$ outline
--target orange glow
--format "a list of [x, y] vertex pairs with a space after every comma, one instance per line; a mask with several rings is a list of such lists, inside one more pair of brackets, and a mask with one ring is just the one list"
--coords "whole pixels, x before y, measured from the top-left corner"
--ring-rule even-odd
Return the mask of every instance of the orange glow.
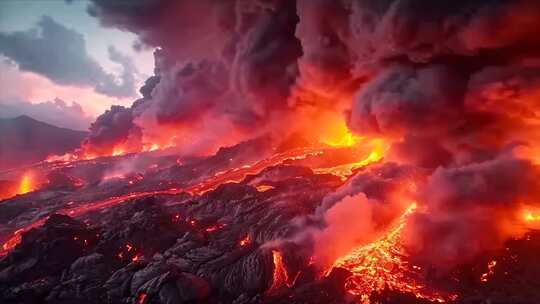
[[24, 194], [30, 192], [34, 190], [33, 185], [32, 177], [31, 175], [27, 173], [22, 178], [20, 182], [18, 190], [18, 194]]
[[[213, 175], [199, 183], [183, 189], [179, 188], [173, 188], [160, 190], [136, 192], [132, 192], [116, 196], [93, 202], [82, 202], [76, 207], [67, 207], [56, 212], [60, 214], [67, 214], [73, 217], [76, 217], [91, 211], [103, 209], [135, 199], [156, 195], [175, 195], [184, 192], [194, 195], [201, 195], [207, 192], [215, 189], [221, 185], [228, 183], [239, 182], [249, 175], [256, 175], [266, 168], [278, 165], [288, 161], [301, 161], [327, 153], [330, 153], [336, 148], [307, 147], [303, 148], [299, 148], [276, 154], [270, 157], [249, 165], [230, 169]], [[336, 175], [345, 178], [352, 174], [352, 170], [372, 163], [381, 160], [389, 144], [377, 138], [367, 142], [371, 149], [368, 155], [359, 161], [341, 166], [330, 168], [317, 168], [317, 166], [309, 166], [313, 169], [315, 173], [327, 173]], [[20, 242], [20, 237], [14, 234], [4, 243], [4, 250], [0, 251], [0, 255], [5, 254], [17, 244]], [[26, 231], [32, 228], [42, 225], [45, 219], [40, 219], [21, 228]], [[187, 219], [186, 222], [196, 226], [196, 221]], [[180, 214], [177, 217], [173, 218], [173, 222], [179, 222]], [[246, 245], [249, 241], [249, 236], [246, 241], [242, 242], [241, 246]], [[363, 145], [357, 144], [358, 147], [365, 149]]]
[[264, 192], [274, 189], [274, 187], [269, 185], [258, 185], [256, 188], [258, 192]]
[[531, 209], [526, 209], [524, 210], [523, 211], [523, 215], [522, 217], [525, 222], [535, 222], [540, 221], [540, 209], [535, 209], [537, 210]]
[[493, 260], [489, 262], [487, 266], [488, 266], [488, 272], [482, 274], [480, 279], [482, 283], [483, 282], [487, 282], [489, 277], [493, 275], [494, 273], [494, 269], [497, 264], [497, 261]]
[[251, 242], [250, 237], [249, 235], [246, 235], [246, 237], [240, 240], [239, 245], [243, 247], [244, 246], [248, 245]]
[[412, 293], [418, 298], [436, 302], [446, 302], [445, 298], [437, 293], [426, 291], [425, 286], [415, 279], [419, 274], [420, 267], [416, 266], [410, 267], [406, 259], [407, 255], [401, 241], [401, 234], [406, 224], [408, 217], [416, 211], [416, 203], [412, 203], [400, 217], [394, 227], [376, 241], [356, 248], [346, 255], [336, 260], [331, 268], [344, 268], [351, 272], [352, 276], [347, 279], [345, 286], [346, 290], [352, 294], [360, 297], [360, 303], [366, 304], [370, 303], [369, 298], [372, 292], [384, 290], [386, 288], [406, 293]]
[[334, 124], [329, 125], [320, 138], [321, 143], [334, 147], [350, 147], [356, 145], [361, 138], [351, 133], [347, 127], [343, 119], [340, 119], [333, 123]]
[[27, 172], [21, 176], [19, 181], [13, 183], [13, 186], [7, 187], [4, 189], [0, 189], [0, 199], [7, 199], [15, 196], [16, 195], [20, 195], [28, 193], [37, 190], [39, 185], [38, 184], [36, 176], [29, 172]]
[[[341, 177], [343, 180], [353, 174], [353, 170], [369, 165], [382, 160], [384, 156], [390, 145], [385, 141], [381, 139], [373, 139], [365, 144], [370, 147], [370, 151], [368, 155], [364, 158], [356, 162], [346, 164], [328, 168], [315, 168], [314, 171], [315, 173], [324, 174], [332, 174]], [[359, 139], [355, 144], [359, 146], [363, 141]]]
[[[25, 231], [23, 229], [19, 229], [13, 233], [13, 236], [7, 241], [2, 245], [3, 252], [8, 252], [14, 248], [21, 242], [22, 238], [21, 234]], [[1, 257], [1, 253], [0, 255]]]
[[116, 147], [113, 149], [112, 156], [119, 156], [125, 154], [125, 153], [124, 149], [123, 149], [119, 147]]
[[291, 288], [294, 284], [299, 274], [290, 282], [289, 276], [286, 268], [283, 261], [283, 257], [280, 251], [276, 250], [272, 250], [273, 266], [274, 264], [273, 279], [272, 284], [268, 291], [271, 292], [275, 291], [284, 286]]

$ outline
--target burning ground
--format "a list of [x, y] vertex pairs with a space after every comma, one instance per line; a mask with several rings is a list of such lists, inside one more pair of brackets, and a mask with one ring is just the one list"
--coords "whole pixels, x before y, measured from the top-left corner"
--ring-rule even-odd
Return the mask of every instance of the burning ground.
[[540, 228], [539, 106], [540, 42], [532, 29], [540, 27], [540, 6], [537, 1], [425, 1], [403, 0], [373, 1], [136, 1], [127, 3], [93, 0], [88, 11], [107, 25], [134, 32], [145, 46], [155, 47], [156, 72], [140, 90], [142, 97], [129, 108], [114, 106], [95, 121], [79, 149], [27, 167], [4, 172], [2, 179], [10, 181], [10, 194], [0, 204], [2, 255], [0, 262], [0, 294], [4, 302], [97, 303], [477, 303], [539, 303], [540, 295], [535, 275], [539, 266]]

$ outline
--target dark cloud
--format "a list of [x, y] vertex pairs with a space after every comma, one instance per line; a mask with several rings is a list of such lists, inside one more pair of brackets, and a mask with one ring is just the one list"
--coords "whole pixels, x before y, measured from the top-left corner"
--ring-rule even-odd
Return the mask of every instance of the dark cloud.
[[136, 150], [140, 149], [141, 139], [142, 134], [139, 128], [133, 123], [132, 109], [119, 106], [113, 106], [94, 121], [89, 128], [91, 133], [85, 141], [83, 145], [88, 153], [105, 154], [112, 154], [115, 147], [124, 145]]
[[502, 157], [493, 160], [469, 165], [458, 168], [438, 168], [429, 179], [421, 193], [421, 200], [427, 208], [427, 212], [416, 215], [411, 223], [410, 233], [407, 237], [412, 250], [421, 258], [439, 266], [450, 266], [465, 259], [470, 258], [485, 250], [496, 249], [508, 238], [521, 232], [519, 226], [519, 214], [515, 209], [516, 202], [536, 202], [540, 196], [540, 169], [527, 161]]
[[135, 67], [130, 59], [113, 48], [109, 48], [109, 56], [112, 61], [122, 65], [123, 72], [119, 79], [113, 75], [104, 71], [102, 67], [87, 53], [85, 39], [81, 34], [58, 23], [50, 17], [44, 15], [38, 23], [36, 28], [25, 31], [20, 31], [9, 33], [0, 33], [0, 53], [17, 63], [21, 70], [33, 72], [44, 76], [61, 85], [88, 86], [95, 88], [96, 92], [115, 97], [127, 97], [135, 95], [134, 82]]
[[440, 65], [434, 65], [418, 69], [411, 66], [395, 66], [387, 68], [361, 90], [353, 102], [349, 123], [352, 129], [364, 134], [390, 134], [438, 132], [443, 128], [459, 123], [465, 86], [465, 80], [446, 66]]
[[58, 98], [53, 101], [50, 101], [38, 103], [31, 103], [23, 101], [16, 101], [10, 102], [4, 101], [0, 101], [0, 117], [7, 118], [16, 117], [22, 115], [26, 115], [38, 120], [57, 126], [77, 130], [87, 130], [91, 123], [93, 118], [85, 114], [82, 108], [78, 103], [74, 102], [69, 105], [64, 101]]
[[168, 50], [179, 60], [195, 60], [205, 58], [215, 58], [220, 56], [223, 49], [228, 42], [235, 24], [234, 11], [236, 1], [218, 1], [210, 0], [188, 1], [149, 0], [121, 1], [93, 0], [88, 9], [90, 15], [98, 17], [105, 26], [112, 26], [137, 33], [141, 42], [154, 47], [161, 47]]
[[208, 120], [207, 126], [220, 125], [216, 120], [228, 120], [233, 131], [252, 133], [254, 125], [262, 129], [270, 120], [286, 110], [288, 106], [287, 100], [297, 75], [296, 61], [301, 55], [301, 46], [294, 33], [298, 20], [295, 3], [288, 1], [235, 1], [227, 3], [216, 1], [199, 1], [195, 2], [177, 1], [137, 1], [126, 3], [103, 1], [94, 1], [89, 10], [91, 14], [99, 17], [104, 24], [111, 25], [137, 33], [142, 42], [159, 48], [155, 53], [155, 79], [160, 79], [152, 87], [152, 92], [145, 87], [145, 104], [132, 107], [136, 122], [143, 128], [158, 124], [187, 126], [193, 123]]
[[[144, 44], [161, 48], [156, 53], [156, 74], [145, 89], [145, 98], [122, 112], [131, 113], [131, 130], [159, 127], [163, 124], [189, 125], [214, 116], [205, 126], [211, 133], [216, 131], [216, 121], [228, 120], [248, 136], [263, 130], [285, 133], [295, 128], [292, 122], [306, 118], [299, 115], [305, 107], [320, 107], [341, 113], [345, 107], [349, 127], [358, 134], [381, 137], [395, 144], [387, 155], [401, 165], [387, 170], [388, 180], [371, 181], [369, 172], [359, 173], [345, 188], [325, 201], [320, 212], [326, 212], [345, 197], [364, 194], [368, 200], [385, 201], [376, 189], [395, 191], [392, 174], [403, 171], [422, 172], [422, 178], [412, 178], [419, 193], [418, 203], [427, 210], [425, 221], [420, 214], [411, 229], [422, 255], [429, 256], [427, 249], [443, 255], [450, 248], [448, 263], [473, 256], [513, 234], [499, 229], [500, 213], [511, 213], [520, 207], [517, 201], [526, 199], [537, 205], [540, 199], [529, 185], [538, 179], [534, 165], [509, 152], [520, 146], [533, 146], [540, 141], [538, 130], [540, 43], [535, 29], [540, 27], [540, 2], [531, 0], [383, 0], [379, 1], [359, 0], [329, 1], [322, 0], [150, 1], [115, 1], [93, 0], [89, 11], [105, 24], [134, 32]], [[94, 131], [99, 130], [98, 124], [110, 125], [106, 119], [95, 123]], [[130, 131], [119, 134], [124, 139]], [[332, 220], [319, 213], [321, 219]]]

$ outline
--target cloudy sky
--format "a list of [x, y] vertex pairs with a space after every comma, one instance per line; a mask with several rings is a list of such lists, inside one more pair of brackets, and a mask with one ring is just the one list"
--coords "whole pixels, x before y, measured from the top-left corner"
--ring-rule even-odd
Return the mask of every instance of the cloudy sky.
[[114, 104], [129, 105], [139, 96], [138, 89], [147, 77], [152, 74], [153, 66], [152, 49], [135, 49], [136, 39], [134, 34], [101, 26], [98, 21], [87, 13], [88, 2], [84, 0], [74, 1], [48, 0], [1, 0], [0, 5], [0, 117], [9, 117], [25, 114], [40, 120], [60, 126], [85, 130], [95, 117]]

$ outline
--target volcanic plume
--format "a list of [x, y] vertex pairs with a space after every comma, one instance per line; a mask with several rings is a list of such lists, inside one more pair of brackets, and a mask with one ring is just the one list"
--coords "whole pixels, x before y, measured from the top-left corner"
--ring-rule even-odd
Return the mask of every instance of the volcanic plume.
[[[129, 107], [114, 106], [96, 119], [82, 145], [70, 154], [53, 156], [31, 168], [43, 181], [24, 192], [11, 193], [0, 205], [1, 232], [0, 295], [7, 303], [44, 301], [55, 302], [204, 303], [536, 303], [540, 301], [535, 270], [540, 268], [540, 260], [535, 253], [540, 247], [540, 108], [540, 41], [534, 29], [540, 28], [540, 2], [529, 0], [424, 1], [420, 0], [347, 0], [123, 1], [92, 0], [87, 11], [105, 25], [136, 33], [141, 46], [155, 48], [155, 72], [140, 89], [141, 97]], [[26, 168], [5, 173], [24, 184]]]

